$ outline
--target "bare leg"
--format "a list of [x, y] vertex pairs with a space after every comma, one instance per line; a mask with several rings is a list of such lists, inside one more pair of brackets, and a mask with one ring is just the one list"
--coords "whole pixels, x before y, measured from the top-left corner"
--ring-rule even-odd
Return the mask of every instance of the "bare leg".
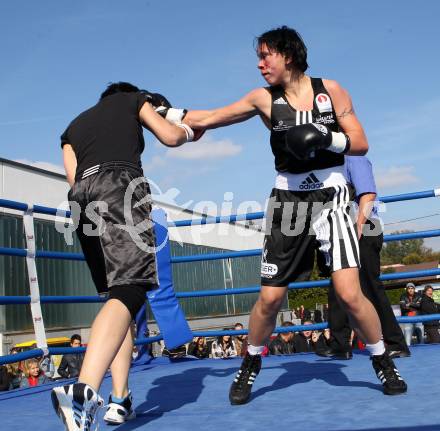
[[98, 392], [103, 378], [110, 365], [118, 353], [126, 337], [132, 318], [127, 308], [119, 300], [111, 299], [105, 303], [105, 304], [95, 319], [92, 328], [87, 350], [79, 377], [79, 382], [87, 384]]
[[134, 325], [132, 324], [128, 330], [125, 339], [111, 365], [112, 383], [112, 394], [118, 398], [125, 398], [128, 394], [128, 376], [132, 360], [134, 332]]
[[361, 290], [357, 268], [349, 268], [336, 271], [332, 275], [332, 279], [337, 296], [339, 300], [349, 316], [352, 327], [364, 342], [370, 344], [374, 344], [380, 341], [382, 337], [382, 331], [380, 321], [376, 311], [374, 307], [371, 303], [363, 294]]
[[281, 307], [286, 295], [287, 287], [262, 286], [259, 297], [252, 310], [249, 322], [249, 343], [254, 346], [263, 346], [265, 343], [272, 333], [275, 327], [277, 314]]

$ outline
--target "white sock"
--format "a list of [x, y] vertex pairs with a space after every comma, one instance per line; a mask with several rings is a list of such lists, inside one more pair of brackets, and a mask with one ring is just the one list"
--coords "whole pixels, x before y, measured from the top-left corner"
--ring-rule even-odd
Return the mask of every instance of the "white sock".
[[247, 350], [248, 353], [252, 356], [257, 355], [261, 355], [264, 349], [264, 346], [254, 346], [249, 344]]
[[366, 348], [370, 353], [371, 356], [379, 356], [384, 354], [385, 352], [385, 346], [383, 340], [380, 340], [380, 341], [374, 344], [366, 344]]

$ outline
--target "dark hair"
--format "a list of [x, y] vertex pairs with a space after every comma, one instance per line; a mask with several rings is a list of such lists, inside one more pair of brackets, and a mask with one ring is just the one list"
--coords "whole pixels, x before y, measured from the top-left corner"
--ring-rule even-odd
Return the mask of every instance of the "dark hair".
[[287, 58], [291, 60], [296, 69], [301, 72], [305, 72], [308, 68], [307, 57], [307, 49], [302, 38], [297, 31], [286, 26], [283, 26], [266, 32], [256, 38], [256, 47], [257, 51], [264, 44], [271, 50], [275, 51], [283, 55]]
[[118, 82], [116, 83], [110, 83], [107, 87], [105, 91], [101, 94], [100, 99], [101, 100], [106, 97], [114, 94], [123, 92], [127, 93], [140, 91], [141, 90], [137, 87], [127, 82]]
[[283, 327], [292, 326], [293, 326], [293, 323], [290, 321], [284, 321], [281, 326]]
[[[229, 335], [222, 335], [217, 338], [217, 344], [222, 346], [223, 344], [223, 338], [224, 336], [228, 336], [229, 338], [229, 340], [227, 342], [227, 347], [232, 348], [233, 344], [232, 343], [232, 336]], [[222, 330], [230, 330], [230, 328], [225, 328]]]
[[424, 293], [426, 293], [428, 289], [430, 289], [434, 290], [432, 286], [433, 285], [426, 285], [424, 288]]
[[78, 334], [73, 334], [70, 339], [70, 343], [72, 344], [75, 340], [79, 340], [81, 344], [82, 340], [82, 339], [80, 335]]

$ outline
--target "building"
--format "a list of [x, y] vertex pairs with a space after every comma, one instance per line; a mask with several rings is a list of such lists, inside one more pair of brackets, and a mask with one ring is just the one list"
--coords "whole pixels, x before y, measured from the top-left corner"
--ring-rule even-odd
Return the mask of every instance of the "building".
[[[248, 222], [231, 223], [175, 228], [170, 228], [171, 254], [176, 256], [261, 248], [263, 240], [262, 228]], [[56, 208], [66, 209], [68, 186], [64, 175], [5, 159], [0, 159], [0, 198], [4, 199]], [[200, 290], [259, 286], [259, 256], [241, 258], [177, 264], [173, 265], [173, 278], [176, 291]], [[256, 294], [181, 299], [181, 304], [192, 328], [219, 328], [232, 325], [237, 319], [247, 324], [249, 311], [255, 300]], [[86, 262], [47, 259], [37, 259], [37, 269], [41, 295], [96, 295]], [[100, 305], [96, 304], [42, 304], [43, 316], [48, 336], [70, 335], [72, 331], [79, 332], [87, 339], [89, 327]], [[13, 344], [34, 338], [29, 305], [0, 306], [0, 343], [3, 339], [3, 353]], [[29, 295], [26, 263], [24, 258], [0, 255], [0, 296]], [[35, 214], [34, 221], [37, 250], [82, 252], [75, 236], [72, 245], [66, 245], [62, 229], [58, 229], [53, 216]], [[22, 212], [0, 207], [0, 247], [17, 248], [26, 248], [23, 232]], [[164, 193], [152, 191], [155, 203], [166, 211], [170, 220], [197, 219], [207, 215], [182, 208], [173, 202], [173, 190]], [[63, 226], [66, 220], [60, 216], [58, 227]]]

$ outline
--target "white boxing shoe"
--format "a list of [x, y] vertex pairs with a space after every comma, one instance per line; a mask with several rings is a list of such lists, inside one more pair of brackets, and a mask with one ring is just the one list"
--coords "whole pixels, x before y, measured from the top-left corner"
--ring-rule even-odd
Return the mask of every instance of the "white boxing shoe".
[[123, 423], [136, 417], [136, 413], [132, 407], [133, 399], [130, 391], [128, 395], [121, 403], [114, 402], [111, 394], [109, 397], [109, 402], [107, 406], [107, 410], [104, 416], [104, 421], [108, 424], [114, 425], [118, 425]]
[[77, 383], [69, 385], [56, 387], [51, 390], [51, 397], [53, 406], [57, 414], [64, 423], [66, 431], [92, 431], [91, 427], [95, 422], [95, 415], [98, 408], [104, 405], [103, 400], [95, 390], [88, 385], [81, 383]]

